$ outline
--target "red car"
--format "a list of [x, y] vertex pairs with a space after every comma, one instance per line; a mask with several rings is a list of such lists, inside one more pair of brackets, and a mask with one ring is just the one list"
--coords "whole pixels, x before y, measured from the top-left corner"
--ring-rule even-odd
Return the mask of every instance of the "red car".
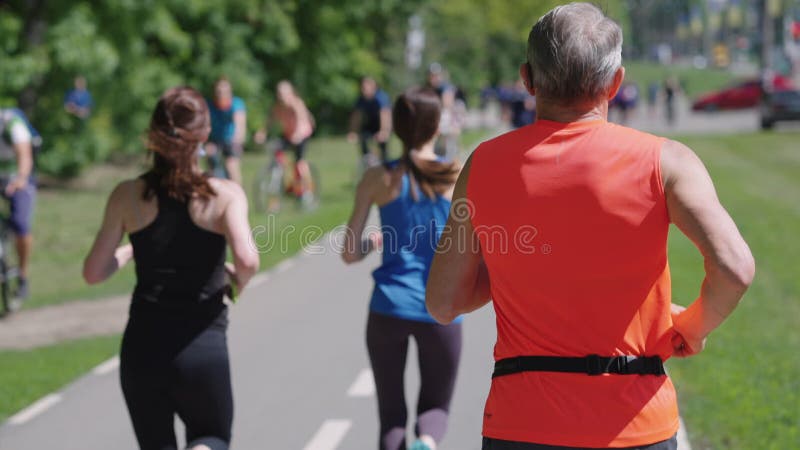
[[[756, 79], [751, 79], [722, 90], [710, 93], [702, 96], [693, 103], [692, 108], [695, 111], [713, 111], [727, 109], [735, 109], [750, 108], [758, 106], [762, 96], [762, 92], [760, 80]], [[773, 81], [774, 87], [779, 90], [789, 89], [791, 85], [791, 81], [787, 78], [780, 76], [776, 76]]]

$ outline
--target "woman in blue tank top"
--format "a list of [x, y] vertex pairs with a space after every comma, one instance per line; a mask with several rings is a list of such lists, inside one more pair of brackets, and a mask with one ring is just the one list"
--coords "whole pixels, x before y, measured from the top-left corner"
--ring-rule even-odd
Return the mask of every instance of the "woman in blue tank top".
[[[370, 303], [367, 327], [367, 345], [376, 385], [380, 420], [379, 450], [406, 449], [407, 408], [404, 396], [403, 376], [410, 336], [414, 338], [418, 348], [421, 385], [417, 406], [415, 433], [417, 438], [410, 448], [417, 450], [433, 450], [444, 437], [461, 349], [462, 332], [459, 321], [447, 326], [439, 325], [428, 313], [425, 306], [425, 287], [434, 251], [448, 216], [452, 191], [460, 169], [458, 162], [439, 159], [434, 151], [441, 111], [439, 98], [434, 91], [412, 88], [397, 98], [393, 108], [393, 128], [403, 144], [403, 153], [400, 159], [366, 171], [357, 189], [355, 205], [348, 226], [342, 257], [347, 264], [359, 261], [373, 250], [382, 247], [382, 264], [373, 273], [375, 284]], [[382, 233], [371, 233], [362, 239], [372, 204], [379, 206]]]

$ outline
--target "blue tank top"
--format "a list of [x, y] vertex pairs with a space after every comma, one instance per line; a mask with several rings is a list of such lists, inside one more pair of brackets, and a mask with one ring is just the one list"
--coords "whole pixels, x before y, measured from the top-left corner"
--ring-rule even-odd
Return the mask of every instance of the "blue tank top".
[[[416, 201], [411, 194], [411, 181], [408, 173], [404, 173], [400, 195], [395, 199], [379, 208], [383, 241], [382, 264], [372, 273], [375, 283], [370, 304], [370, 310], [376, 313], [404, 319], [432, 323], [436, 322], [427, 311], [425, 305], [425, 290], [431, 263], [440, 236], [447, 220], [451, 203], [448, 199], [438, 196], [432, 200], [419, 191]], [[387, 170], [393, 170], [400, 161], [394, 161], [386, 164]]]

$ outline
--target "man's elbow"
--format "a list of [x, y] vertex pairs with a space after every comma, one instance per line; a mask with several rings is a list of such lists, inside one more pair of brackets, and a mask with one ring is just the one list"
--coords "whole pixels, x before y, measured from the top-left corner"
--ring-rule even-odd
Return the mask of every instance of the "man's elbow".
[[754, 259], [748, 248], [738, 254], [730, 257], [720, 265], [720, 270], [724, 275], [725, 279], [738, 290], [742, 292], [746, 291], [752, 283], [755, 275], [755, 264]]
[[755, 274], [755, 262], [752, 255], [749, 251], [739, 259], [732, 271], [733, 278], [736, 284], [743, 290], [747, 290], [753, 282]]
[[342, 250], [341, 257], [343, 262], [348, 265], [358, 262], [360, 259], [357, 254], [353, 252], [343, 251]]
[[443, 325], [450, 324], [458, 315], [452, 306], [440, 301], [436, 301], [436, 296], [428, 294], [426, 297], [426, 308], [429, 314], [439, 323]]

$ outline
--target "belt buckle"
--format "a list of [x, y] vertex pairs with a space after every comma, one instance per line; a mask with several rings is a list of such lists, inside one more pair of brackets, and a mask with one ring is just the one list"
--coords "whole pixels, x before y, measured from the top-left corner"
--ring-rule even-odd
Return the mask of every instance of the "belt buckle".
[[585, 358], [586, 362], [586, 373], [591, 376], [597, 376], [605, 373], [601, 365], [600, 356], [596, 354], [591, 354], [593, 355], [589, 355]]

